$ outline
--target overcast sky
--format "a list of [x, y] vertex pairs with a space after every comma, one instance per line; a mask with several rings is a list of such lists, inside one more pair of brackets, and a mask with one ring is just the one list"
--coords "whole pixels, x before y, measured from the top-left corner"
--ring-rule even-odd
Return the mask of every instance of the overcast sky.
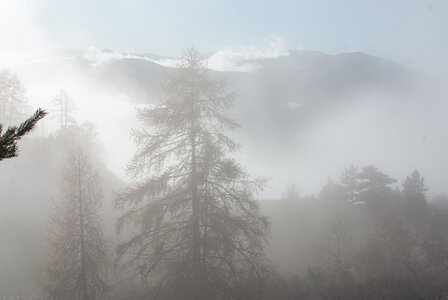
[[315, 50], [333, 54], [350, 51], [359, 51], [408, 63], [418, 67], [438, 66], [448, 50], [448, 0], [279, 0], [275, 1], [249, 0], [191, 0], [187, 1], [119, 0], [1, 0], [0, 5], [0, 51], [5, 54], [41, 51], [57, 48], [85, 49], [89, 47], [104, 48], [133, 52], [147, 52], [169, 56], [177, 56], [182, 48], [194, 45], [204, 52], [211, 52], [238, 47], [264, 47], [274, 39], [277, 43], [281, 41], [283, 48]]

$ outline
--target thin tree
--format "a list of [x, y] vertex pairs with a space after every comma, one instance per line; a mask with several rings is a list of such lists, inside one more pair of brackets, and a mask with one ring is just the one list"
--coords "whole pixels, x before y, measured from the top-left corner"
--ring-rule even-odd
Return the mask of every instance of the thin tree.
[[0, 161], [4, 159], [16, 157], [18, 155], [18, 151], [17, 142], [25, 135], [31, 131], [35, 127], [36, 123], [46, 115], [46, 111], [39, 108], [32, 116], [18, 126], [8, 127], [4, 134], [2, 131], [4, 125], [0, 124]]
[[100, 213], [102, 193], [97, 173], [93, 167], [88, 154], [77, 144], [74, 151], [69, 154], [66, 167], [63, 172], [63, 180], [60, 199], [55, 204], [55, 208], [50, 217], [48, 242], [50, 247], [50, 260], [45, 269], [48, 276], [48, 282], [44, 290], [49, 299], [68, 300], [87, 300], [102, 299], [108, 288], [106, 280], [110, 266], [110, 249], [104, 235], [99, 214]]
[[403, 184], [402, 183], [403, 189], [403, 193], [410, 205], [421, 206], [426, 206], [427, 202], [426, 196], [426, 192], [428, 189], [425, 185], [425, 178], [421, 176], [417, 170], [414, 170], [411, 176], [407, 176]]
[[150, 293], [158, 298], [213, 299], [233, 296], [252, 274], [256, 279], [261, 276], [263, 256], [263, 245], [269, 226], [267, 219], [259, 214], [258, 204], [253, 198], [254, 193], [261, 190], [265, 181], [261, 179], [251, 180], [239, 164], [227, 154], [236, 152], [238, 145], [224, 133], [238, 127], [237, 123], [223, 112], [232, 105], [233, 95], [226, 92], [226, 82], [211, 79], [195, 48], [183, 52], [182, 61], [166, 83], [164, 95], [160, 105], [138, 109], [138, 117], [148, 128], [133, 131], [133, 136], [138, 148], [126, 171], [135, 179], [135, 183], [118, 194], [116, 207], [125, 210], [117, 222], [118, 231], [126, 224], [133, 225], [139, 230], [119, 247], [119, 255], [125, 259], [124, 266], [144, 278], [151, 277], [153, 284]]
[[28, 109], [26, 102], [25, 93], [25, 89], [17, 75], [7, 70], [2, 70], [0, 73], [0, 123], [4, 124], [9, 125], [20, 122], [22, 120], [26, 117]]
[[342, 183], [346, 177], [347, 169], [341, 175], [341, 184], [337, 184], [329, 180], [322, 190], [318, 199], [324, 202], [323, 210], [326, 216], [324, 235], [325, 241], [319, 249], [321, 253], [321, 260], [328, 265], [327, 270], [331, 276], [331, 284], [335, 285], [346, 284], [352, 279], [349, 270], [349, 265], [348, 254], [350, 251], [352, 230], [353, 232], [352, 219], [350, 213], [353, 206], [352, 201], [351, 194], [347, 193], [346, 182]]
[[343, 188], [344, 194], [344, 201], [351, 203], [355, 203], [357, 202], [358, 178], [358, 168], [353, 165], [349, 166], [351, 167], [345, 169], [342, 174], [341, 179], [341, 184]]
[[411, 176], [407, 176], [403, 184], [403, 194], [405, 198], [406, 204], [406, 210], [407, 216], [410, 222], [414, 225], [419, 225], [421, 226], [428, 212], [426, 193], [428, 189], [425, 185], [425, 178], [421, 176], [417, 170], [414, 170]]
[[63, 130], [70, 126], [75, 124], [75, 114], [77, 107], [72, 100], [65, 91], [61, 89], [55, 97], [52, 102], [52, 112], [54, 112], [54, 116], [58, 118], [59, 125], [61, 130]]

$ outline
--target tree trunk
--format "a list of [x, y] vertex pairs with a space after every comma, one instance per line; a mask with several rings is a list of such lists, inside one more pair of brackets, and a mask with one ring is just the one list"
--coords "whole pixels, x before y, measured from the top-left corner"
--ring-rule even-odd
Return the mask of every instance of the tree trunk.
[[[197, 288], [200, 281], [201, 264], [200, 251], [201, 247], [199, 221], [199, 202], [197, 190], [198, 188], [197, 176], [196, 139], [196, 123], [195, 100], [196, 102], [194, 76], [190, 86], [190, 93], [191, 109], [190, 114], [191, 120], [190, 124], [191, 128], [190, 137], [191, 151], [191, 178], [192, 224], [193, 243], [192, 246], [192, 268], [194, 284]], [[195, 294], [199, 293], [199, 289], [195, 289]]]
[[78, 150], [77, 156], [78, 162], [78, 176], [79, 208], [80, 230], [81, 256], [81, 273], [82, 295], [82, 300], [88, 300], [87, 289], [86, 266], [85, 255], [85, 251], [84, 228], [84, 221], [82, 192], [81, 171], [81, 162], [79, 150], [79, 145]]
[[193, 135], [191, 139], [192, 146], [191, 177], [191, 184], [192, 206], [192, 220], [193, 242], [192, 262], [193, 264], [193, 276], [195, 280], [199, 280], [200, 266], [200, 243], [199, 220], [199, 207], [197, 191], [197, 181], [196, 158], [196, 143], [195, 138]]

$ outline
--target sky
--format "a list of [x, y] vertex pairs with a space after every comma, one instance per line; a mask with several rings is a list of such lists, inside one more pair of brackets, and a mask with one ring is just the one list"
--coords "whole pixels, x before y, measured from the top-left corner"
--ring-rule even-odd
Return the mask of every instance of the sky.
[[184, 47], [195, 46], [205, 53], [232, 49], [263, 48], [275, 41], [281, 41], [284, 48], [314, 50], [332, 54], [351, 51], [362, 51], [372, 55], [397, 60], [421, 68], [438, 66], [448, 50], [448, 1], [440, 0], [284, 0], [271, 1], [238, 0], [201, 0], [179, 1], [129, 0], [125, 1], [113, 0], [2, 0], [0, 6], [0, 55], [21, 55], [52, 50], [57, 48], [84, 49], [91, 47], [112, 49], [125, 52], [153, 53], [165, 56], [178, 56]]

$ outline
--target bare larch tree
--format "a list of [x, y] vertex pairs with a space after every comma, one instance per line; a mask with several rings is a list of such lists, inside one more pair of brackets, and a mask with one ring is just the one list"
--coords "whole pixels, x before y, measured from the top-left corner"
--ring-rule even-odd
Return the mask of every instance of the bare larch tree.
[[0, 73], [0, 123], [10, 126], [19, 122], [26, 118], [28, 114], [28, 106], [26, 102], [25, 93], [25, 89], [17, 75], [7, 70], [2, 70]]
[[75, 119], [76, 119], [75, 115], [77, 107], [73, 101], [64, 90], [61, 89], [51, 102], [52, 106], [52, 111], [54, 115], [58, 120], [61, 131], [75, 124]]
[[127, 171], [136, 181], [117, 195], [116, 206], [125, 210], [117, 222], [118, 231], [127, 224], [138, 230], [119, 246], [118, 252], [124, 260], [124, 267], [145, 279], [149, 278], [152, 284], [148, 294], [155, 298], [182, 299], [217, 299], [233, 297], [250, 278], [260, 278], [263, 268], [263, 247], [269, 227], [267, 219], [259, 214], [258, 202], [253, 199], [254, 194], [262, 189], [265, 183], [264, 179], [251, 179], [234, 158], [229, 157], [240, 147], [224, 133], [237, 128], [238, 124], [223, 112], [230, 107], [233, 101], [233, 94], [227, 92], [225, 80], [212, 80], [196, 49], [188, 49], [183, 52], [182, 61], [167, 80], [160, 105], [138, 109], [138, 118], [148, 127], [132, 131], [137, 147], [137, 152], [129, 164]]
[[102, 203], [102, 191], [97, 173], [92, 164], [87, 151], [83, 150], [78, 144], [74, 148], [75, 150], [69, 153], [66, 167], [63, 171], [63, 180], [61, 188], [61, 197], [55, 203], [55, 208], [50, 217], [48, 229], [49, 234], [48, 239], [50, 250], [50, 259], [45, 269], [48, 276], [48, 281], [45, 287], [44, 291], [48, 299], [92, 300], [102, 299], [108, 288], [106, 280], [111, 264], [111, 254], [109, 244], [105, 239], [99, 214]]

